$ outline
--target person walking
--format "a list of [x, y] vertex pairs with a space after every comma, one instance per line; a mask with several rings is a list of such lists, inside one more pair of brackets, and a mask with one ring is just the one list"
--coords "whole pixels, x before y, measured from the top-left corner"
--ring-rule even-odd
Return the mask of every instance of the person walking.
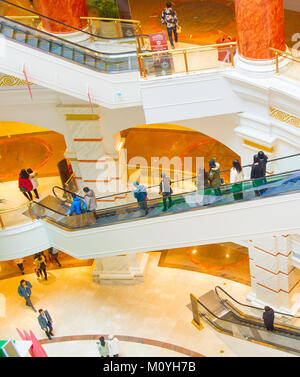
[[59, 251], [58, 250], [53, 248], [52, 246], [49, 250], [49, 256], [51, 256], [52, 262], [53, 263], [54, 261], [59, 265], [57, 266], [61, 267], [61, 264], [59, 260], [58, 261], [58, 257]]
[[[172, 196], [173, 191], [171, 187], [171, 179], [168, 177], [167, 177], [165, 173], [162, 173], [161, 176], [162, 179], [160, 183], [160, 193], [163, 197], [163, 211], [165, 211], [173, 205], [172, 199], [171, 194]], [[168, 200], [168, 207], [167, 204], [167, 198]]]
[[178, 21], [176, 12], [172, 9], [172, 5], [171, 2], [166, 2], [166, 6], [161, 15], [161, 22], [166, 25], [168, 35], [170, 43], [172, 48], [175, 49], [172, 34], [174, 34], [175, 43], [179, 42], [178, 41], [177, 26], [178, 28]]
[[265, 306], [264, 309], [265, 310], [263, 314], [263, 318], [266, 329], [270, 331], [274, 331], [274, 310], [268, 306]]
[[94, 191], [88, 188], [89, 187], [84, 187], [83, 190], [85, 193], [84, 200], [86, 204], [87, 208], [87, 212], [93, 212], [96, 218], [96, 214], [97, 204], [96, 197]]
[[86, 203], [80, 198], [77, 195], [73, 194], [72, 195], [73, 200], [72, 202], [70, 210], [68, 216], [70, 216], [75, 212], [76, 215], [79, 215], [85, 212], [86, 212]]
[[222, 181], [221, 183], [220, 172], [220, 167], [219, 163], [215, 162], [215, 160], [214, 158], [209, 161], [209, 165], [210, 169], [208, 175], [209, 182], [211, 187], [214, 188], [215, 195], [217, 196], [221, 196], [221, 192], [220, 188]]
[[146, 188], [142, 185], [139, 184], [138, 181], [135, 181], [134, 184], [135, 189], [134, 192], [134, 196], [137, 200], [139, 207], [139, 208], [145, 212], [145, 215], [147, 215], [149, 211], [148, 212], [147, 197], [147, 192]]
[[22, 169], [19, 175], [19, 183], [18, 185], [20, 190], [26, 198], [30, 201], [32, 201], [32, 196], [31, 191], [33, 188], [33, 186], [29, 178], [29, 174], [27, 173], [25, 169]]
[[20, 270], [23, 276], [24, 274], [24, 265], [23, 267], [24, 258], [18, 258], [20, 259], [16, 259], [15, 262], [18, 267]]
[[44, 279], [47, 280], [47, 274], [45, 257], [43, 255], [39, 255], [36, 260], [36, 267], [39, 272], [41, 277], [44, 275]]
[[109, 342], [108, 340], [109, 356], [112, 357], [119, 357], [120, 349], [120, 343], [118, 339], [114, 335], [110, 335], [108, 336]]
[[230, 171], [230, 182], [232, 185], [232, 190], [234, 198], [234, 200], [239, 200], [243, 199], [243, 193], [242, 191], [243, 187], [241, 182], [244, 180], [244, 175], [243, 170], [238, 160], [233, 160], [232, 165], [233, 163], [233, 166]]
[[29, 281], [21, 280], [18, 289], [18, 294], [25, 299], [26, 302], [26, 306], [30, 306], [36, 313], [36, 310], [33, 305], [31, 301], [31, 290], [32, 286], [30, 282]]
[[53, 331], [53, 327], [52, 323], [53, 323], [52, 319], [48, 311], [47, 310], [39, 309], [39, 313], [40, 313], [38, 317], [38, 321], [41, 328], [46, 334], [49, 340], [53, 339], [50, 337], [53, 336], [54, 336]]
[[99, 339], [99, 342], [97, 344], [98, 350], [100, 357], [109, 357], [109, 351], [108, 342], [106, 341], [105, 340], [103, 336], [102, 335]]
[[37, 190], [38, 184], [38, 182], [37, 177], [38, 173], [33, 171], [30, 167], [29, 169], [28, 167], [27, 172], [29, 174], [29, 178], [32, 184], [34, 193], [36, 198], [39, 199], [39, 195]]
[[[257, 155], [254, 155], [253, 160], [253, 164], [251, 170], [250, 178], [253, 180], [252, 183], [253, 187], [259, 187], [262, 183], [260, 178], [263, 176], [263, 172], [260, 166], [259, 165], [259, 160]], [[260, 196], [260, 190], [254, 190], [255, 194], [255, 196]]]

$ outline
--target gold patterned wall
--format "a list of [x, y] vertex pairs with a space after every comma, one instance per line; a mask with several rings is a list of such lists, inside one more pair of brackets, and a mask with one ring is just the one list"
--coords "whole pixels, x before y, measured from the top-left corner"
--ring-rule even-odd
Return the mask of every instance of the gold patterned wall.
[[[27, 85], [26, 80], [23, 80], [13, 76], [5, 75], [1, 75], [0, 73], [0, 87], [4, 87], [21, 86], [25, 86]], [[29, 82], [29, 85], [34, 85], [33, 83]]]
[[295, 127], [299, 127], [300, 129], [300, 119], [294, 116], [284, 112], [278, 109], [271, 107], [270, 108], [270, 116], [275, 119], [279, 121], [283, 122]]

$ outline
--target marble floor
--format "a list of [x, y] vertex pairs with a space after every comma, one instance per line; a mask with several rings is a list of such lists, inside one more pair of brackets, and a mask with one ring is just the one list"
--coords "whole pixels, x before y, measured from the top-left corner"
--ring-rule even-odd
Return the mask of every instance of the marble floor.
[[[32, 301], [37, 309], [42, 308], [47, 309], [53, 317], [54, 322], [55, 336], [50, 344], [46, 344], [45, 348], [51, 357], [59, 354], [63, 356], [72, 355], [91, 356], [96, 354], [93, 345], [90, 341], [84, 346], [82, 342], [74, 341], [56, 343], [56, 337], [98, 334], [116, 334], [150, 339], [182, 347], [205, 356], [292, 356], [292, 355], [259, 345], [241, 340], [215, 332], [205, 322], [202, 331], [197, 330], [191, 323], [192, 315], [187, 307], [190, 293], [200, 296], [217, 285], [224, 286], [237, 299], [243, 302], [250, 290], [249, 286], [217, 277], [196, 272], [162, 267], [158, 267], [160, 253], [151, 253], [145, 271], [145, 281], [137, 285], [127, 286], [102, 286], [93, 282], [91, 276], [91, 267], [81, 267], [50, 271], [50, 279], [46, 282], [37, 280], [34, 274], [24, 275], [33, 285]], [[18, 338], [16, 328], [24, 330], [32, 329], [38, 338], [44, 339], [45, 337], [38, 325], [37, 316], [31, 309], [25, 306], [24, 300], [19, 297], [17, 293], [20, 277], [16, 277], [0, 281], [0, 329], [2, 339]], [[171, 351], [164, 348], [159, 352], [155, 348], [132, 343], [124, 348], [124, 355], [169, 356]]]

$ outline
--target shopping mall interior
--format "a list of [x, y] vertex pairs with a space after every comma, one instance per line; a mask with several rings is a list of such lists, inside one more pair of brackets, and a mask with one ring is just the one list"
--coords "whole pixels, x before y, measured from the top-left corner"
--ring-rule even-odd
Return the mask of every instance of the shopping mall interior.
[[[298, 218], [300, 207], [300, 5], [298, 0], [179, 0], [170, 2], [178, 20], [178, 41], [169, 41], [167, 27], [160, 21], [167, 2], [161, 0], [0, 0], [0, 352], [0, 356], [98, 357], [100, 352], [97, 342], [102, 335], [109, 346], [112, 335], [119, 340], [119, 357], [292, 357], [300, 355], [300, 230]], [[48, 311], [53, 319], [53, 335], [48, 336], [37, 312], [40, 308]], [[270, 332], [264, 320], [265, 306], [275, 311], [274, 329]], [[29, 301], [20, 292], [21, 279], [32, 285]], [[234, 178], [234, 160], [242, 167], [242, 178]], [[253, 159], [261, 153], [267, 157], [264, 168]], [[80, 203], [75, 215], [70, 208], [79, 197]], [[93, 207], [88, 201], [86, 187], [93, 193]], [[19, 173], [30, 168], [37, 176], [30, 178], [30, 172]], [[141, 201], [139, 192], [147, 192]], [[253, 175], [256, 166], [260, 173]]]

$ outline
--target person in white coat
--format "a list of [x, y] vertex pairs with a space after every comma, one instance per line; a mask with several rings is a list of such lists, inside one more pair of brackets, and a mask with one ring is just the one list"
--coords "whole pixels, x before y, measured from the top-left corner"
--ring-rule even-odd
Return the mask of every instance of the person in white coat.
[[37, 199], [39, 199], [39, 195], [37, 190], [38, 184], [38, 182], [37, 177], [38, 173], [33, 171], [30, 167], [29, 169], [28, 167], [27, 172], [29, 174], [29, 178], [32, 184], [33, 188], [33, 190]]
[[243, 170], [238, 160], [233, 160], [232, 165], [233, 163], [233, 166], [230, 171], [230, 182], [232, 185], [232, 190], [234, 198], [234, 200], [239, 200], [243, 199], [242, 187], [242, 183], [241, 183], [244, 179], [244, 175]]
[[97, 204], [96, 197], [94, 191], [88, 188], [89, 187], [84, 187], [83, 190], [85, 194], [84, 199], [85, 202], [87, 206], [87, 211], [89, 212], [93, 212], [96, 218], [96, 214]]
[[120, 349], [120, 343], [118, 339], [113, 335], [109, 335], [108, 337], [109, 341], [108, 342], [109, 352], [109, 356], [112, 357], [119, 357]]

